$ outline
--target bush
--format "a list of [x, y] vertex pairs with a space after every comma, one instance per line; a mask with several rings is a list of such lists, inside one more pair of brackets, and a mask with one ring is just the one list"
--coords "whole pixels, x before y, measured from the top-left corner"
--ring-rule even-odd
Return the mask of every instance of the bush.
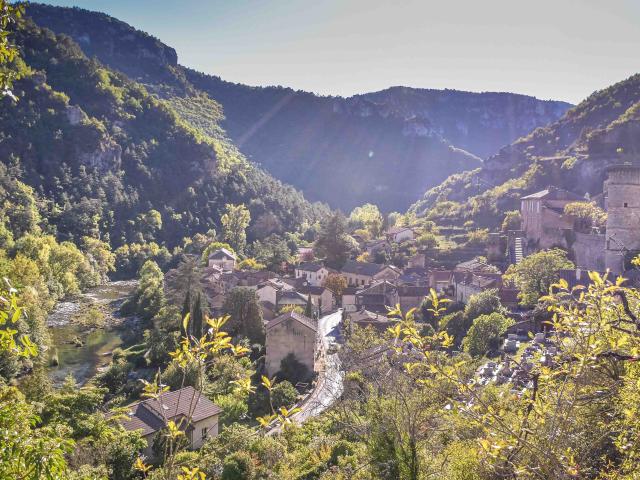
[[255, 469], [252, 458], [248, 453], [240, 451], [227, 456], [224, 460], [221, 478], [223, 480], [250, 480], [254, 478], [255, 474]]

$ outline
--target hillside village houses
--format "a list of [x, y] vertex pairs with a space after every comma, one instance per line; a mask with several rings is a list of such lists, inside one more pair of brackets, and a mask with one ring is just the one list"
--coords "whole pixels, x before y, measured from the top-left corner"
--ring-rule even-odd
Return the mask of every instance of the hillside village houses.
[[[431, 288], [463, 305], [474, 295], [495, 288], [503, 304], [517, 315], [521, 314], [516, 289], [503, 283], [501, 270], [538, 250], [554, 247], [565, 248], [578, 268], [574, 271], [560, 272], [570, 285], [588, 281], [585, 270], [603, 271], [607, 268], [616, 273], [624, 273], [629, 255], [640, 250], [640, 166], [618, 165], [609, 168], [603, 195], [592, 199], [607, 211], [606, 228], [586, 229], [563, 211], [566, 204], [585, 199], [568, 191], [552, 187], [521, 197], [521, 229], [490, 235], [487, 250], [487, 258], [494, 260], [492, 264], [480, 258], [463, 258], [451, 267], [436, 266], [428, 253], [416, 246], [412, 229], [389, 229], [381, 240], [386, 246], [400, 239], [406, 245], [414, 246], [404, 268], [388, 264], [348, 260], [337, 270], [329, 269], [321, 260], [305, 261], [291, 267], [292, 274], [278, 274], [266, 271], [238, 270], [235, 255], [223, 249], [212, 252], [203, 271], [202, 284], [214, 313], [219, 312], [225, 297], [233, 288], [242, 287], [255, 290], [262, 311], [267, 333], [266, 365], [270, 375], [278, 372], [283, 357], [292, 353], [313, 372], [318, 354], [318, 318], [342, 307], [353, 324], [383, 326], [387, 306], [399, 304], [404, 311], [419, 306]], [[329, 274], [341, 275], [346, 281], [347, 287], [338, 297], [324, 286]], [[310, 300], [314, 319], [301, 315]], [[358, 254], [366, 251], [371, 242], [363, 242]], [[282, 315], [283, 309], [294, 309]]]
[[329, 269], [321, 264], [310, 262], [305, 262], [295, 266], [295, 277], [298, 278], [305, 279], [311, 286], [321, 286], [323, 282], [327, 277], [329, 273]]

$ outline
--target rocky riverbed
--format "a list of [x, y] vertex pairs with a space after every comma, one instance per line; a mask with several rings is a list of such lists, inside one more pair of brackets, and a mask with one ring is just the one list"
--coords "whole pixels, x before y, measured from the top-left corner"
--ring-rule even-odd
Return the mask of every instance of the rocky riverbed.
[[111, 361], [111, 352], [122, 344], [126, 331], [136, 323], [135, 318], [120, 316], [118, 312], [120, 306], [135, 287], [136, 281], [117, 281], [96, 287], [72, 298], [59, 302], [47, 319], [52, 341], [49, 357], [50, 364], [49, 373], [54, 385], [60, 385], [68, 375], [73, 375], [79, 384], [84, 384]]

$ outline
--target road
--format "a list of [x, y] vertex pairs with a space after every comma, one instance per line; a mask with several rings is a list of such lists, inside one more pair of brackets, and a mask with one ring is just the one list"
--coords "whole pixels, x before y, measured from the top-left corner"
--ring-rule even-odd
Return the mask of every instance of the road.
[[328, 408], [341, 396], [343, 389], [344, 372], [340, 370], [340, 361], [337, 353], [329, 353], [332, 347], [340, 341], [340, 335], [339, 326], [342, 315], [342, 309], [323, 317], [318, 320], [318, 330], [322, 341], [325, 354], [324, 370], [319, 373], [318, 380], [315, 388], [301, 407], [301, 411], [294, 415], [292, 418], [296, 423], [301, 423], [312, 417], [317, 416]]

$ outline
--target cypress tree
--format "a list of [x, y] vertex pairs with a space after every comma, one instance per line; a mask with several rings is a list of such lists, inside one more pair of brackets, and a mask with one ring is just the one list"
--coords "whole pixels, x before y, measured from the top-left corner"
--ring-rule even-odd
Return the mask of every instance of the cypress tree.
[[[190, 289], [188, 289], [186, 294], [181, 313], [181, 321], [180, 323], [181, 327], [179, 328], [183, 329], [182, 325], [182, 321], [185, 317], [185, 316], [191, 312], [191, 296]], [[182, 336], [187, 336], [188, 332], [186, 331], [182, 331]]]
[[201, 295], [202, 294], [198, 293], [192, 312], [191, 319], [191, 326], [192, 324], [191, 333], [197, 338], [201, 338], [202, 334], [204, 319], [204, 310]]
[[313, 318], [313, 306], [310, 293], [308, 295], [307, 302], [304, 314], [308, 317], [311, 318]]

